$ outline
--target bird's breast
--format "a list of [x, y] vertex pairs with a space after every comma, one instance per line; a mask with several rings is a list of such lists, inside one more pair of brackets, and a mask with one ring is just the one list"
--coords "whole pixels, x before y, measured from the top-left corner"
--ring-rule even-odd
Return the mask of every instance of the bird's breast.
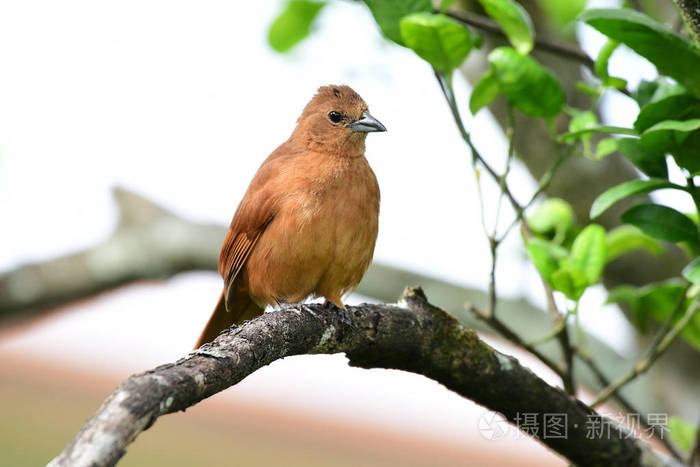
[[311, 170], [295, 185], [287, 187], [288, 191], [274, 219], [269, 225], [250, 259], [252, 267], [264, 273], [250, 283], [252, 296], [263, 297], [268, 304], [277, 301], [299, 301], [311, 294], [326, 296], [339, 296], [357, 285], [372, 258], [378, 229], [379, 191], [376, 179], [366, 160], [362, 159], [334, 167]]

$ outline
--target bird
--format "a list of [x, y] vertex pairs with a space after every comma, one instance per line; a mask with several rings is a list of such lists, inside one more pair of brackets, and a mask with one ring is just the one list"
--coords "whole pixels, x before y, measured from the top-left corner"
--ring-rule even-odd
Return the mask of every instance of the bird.
[[303, 110], [289, 139], [276, 148], [261, 164], [236, 210], [225, 237], [219, 257], [218, 268], [224, 282], [224, 287], [213, 312], [195, 344], [195, 349], [213, 340], [225, 329], [262, 314], [267, 305], [302, 302], [309, 297], [325, 298], [328, 302], [344, 310], [343, 297], [358, 285], [372, 259], [378, 231], [380, 193], [377, 179], [365, 156], [365, 142], [368, 132], [386, 132], [386, 127], [370, 114], [366, 102], [348, 85], [329, 85], [320, 87]]

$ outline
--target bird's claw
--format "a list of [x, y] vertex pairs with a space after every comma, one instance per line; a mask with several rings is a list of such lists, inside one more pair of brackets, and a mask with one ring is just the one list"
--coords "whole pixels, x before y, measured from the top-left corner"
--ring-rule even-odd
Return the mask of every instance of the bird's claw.
[[331, 310], [336, 310], [338, 315], [339, 321], [343, 324], [354, 329], [357, 328], [356, 327], [348, 315], [348, 311], [344, 306], [343, 308], [339, 307], [334, 303], [330, 301], [326, 300], [325, 304], [323, 305]]

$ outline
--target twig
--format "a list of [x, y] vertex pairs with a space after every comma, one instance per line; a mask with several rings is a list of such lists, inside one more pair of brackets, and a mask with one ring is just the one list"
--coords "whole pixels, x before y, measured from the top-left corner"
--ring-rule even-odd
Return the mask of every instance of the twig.
[[[489, 299], [486, 314], [491, 317], [495, 316], [496, 304], [496, 281], [495, 274], [497, 263], [497, 252], [500, 242], [497, 240], [498, 226], [500, 219], [503, 197], [507, 184], [507, 177], [511, 168], [514, 151], [513, 139], [514, 129], [514, 115], [512, 106], [508, 105], [508, 125], [506, 131], [506, 136], [508, 143], [508, 148], [506, 160], [505, 169], [499, 184], [500, 190], [497, 202], [496, 212], [493, 224], [492, 232], [485, 231], [488, 239], [491, 259], [490, 277], [488, 291], [488, 295]], [[484, 218], [484, 205], [483, 200], [480, 200], [482, 222]], [[479, 195], [481, 199], [483, 195], [479, 189]]]
[[[665, 435], [665, 429], [657, 425], [650, 425], [645, 421], [645, 417], [640, 416], [639, 419], [641, 425], [644, 429], [652, 432], [656, 437], [667, 449], [674, 458], [682, 462], [682, 457], [680, 453]], [[588, 366], [595, 376], [602, 387], [606, 387], [611, 384], [609, 380], [594, 360], [587, 354], [576, 350], [576, 356]], [[641, 415], [641, 411], [637, 409], [630, 403], [628, 399], [618, 392], [613, 396], [628, 413]]]
[[[494, 312], [496, 299], [495, 286], [495, 273], [496, 257], [495, 252], [498, 242], [495, 238], [489, 237], [492, 261], [489, 290], [489, 305], [486, 319], [498, 332], [532, 353], [560, 376], [567, 393], [575, 394], [575, 385], [573, 379], [573, 356], [567, 332], [562, 338], [561, 334], [566, 325], [566, 317], [559, 323], [554, 322], [556, 327], [562, 327], [557, 331], [567, 367], [563, 370], [557, 365], [547, 359], [543, 361], [542, 356], [533, 346], [526, 343], [519, 336], [496, 319]], [[508, 186], [505, 179], [508, 170], [508, 166], [503, 176], [499, 175], [482, 156], [471, 140], [470, 134], [466, 130], [457, 106], [450, 80], [436, 70], [435, 75], [450, 109], [460, 134], [471, 150], [473, 161], [478, 161], [501, 187], [501, 195], [506, 195], [516, 213], [517, 219], [522, 220], [524, 213], [524, 209], [515, 199]], [[550, 311], [554, 314], [560, 316], [556, 308], [551, 289], [543, 278], [543, 282], [548, 298]], [[526, 239], [532, 238], [532, 234], [526, 223], [522, 222], [522, 231]], [[551, 172], [553, 172], [566, 157], [560, 157]], [[509, 143], [509, 161], [512, 154], [513, 148], [511, 139]], [[552, 178], [544, 183], [545, 187]], [[483, 201], [482, 203], [482, 217], [483, 215]]]
[[612, 396], [617, 394], [620, 389], [635, 378], [648, 370], [659, 357], [663, 354], [678, 335], [691, 320], [700, 305], [697, 298], [693, 302], [687, 309], [682, 317], [665, 333], [657, 338], [650, 348], [648, 356], [639, 362], [626, 374], [617, 381], [604, 389], [596, 398], [590, 406], [596, 407]]
[[532, 345], [539, 345], [549, 341], [553, 339], [559, 335], [566, 327], [567, 322], [570, 315], [574, 313], [572, 310], [568, 310], [563, 317], [549, 332], [544, 335], [530, 341], [529, 344]]
[[690, 450], [688, 457], [687, 464], [690, 466], [696, 465], [700, 460], [700, 421], [697, 426], [697, 430], [693, 445]]
[[[536, 48], [573, 61], [581, 64], [594, 71], [594, 61], [584, 51], [577, 47], [562, 43], [553, 42], [546, 39], [535, 37], [534, 44]], [[506, 35], [497, 23], [489, 18], [476, 14], [468, 12], [461, 12], [451, 11], [446, 14], [456, 20], [468, 25], [501, 37], [506, 37]]]
[[[466, 130], [457, 106], [452, 87], [451, 82], [445, 78], [443, 74], [435, 70], [434, 72], [446, 100], [450, 109], [461, 136], [471, 150], [472, 158], [480, 163], [494, 180], [499, 181], [502, 176], [498, 174], [484, 158], [472, 142], [470, 135]], [[506, 185], [503, 191], [516, 212], [522, 211], [522, 208]]]
[[559, 151], [559, 154], [555, 162], [541, 177], [537, 189], [528, 202], [523, 206], [521, 211], [516, 212], [516, 216], [511, 223], [506, 229], [498, 241], [502, 241], [506, 237], [513, 227], [521, 221], [525, 212], [535, 201], [549, 186], [555, 174], [561, 165], [573, 154], [575, 149], [573, 145], [568, 145], [564, 151]]

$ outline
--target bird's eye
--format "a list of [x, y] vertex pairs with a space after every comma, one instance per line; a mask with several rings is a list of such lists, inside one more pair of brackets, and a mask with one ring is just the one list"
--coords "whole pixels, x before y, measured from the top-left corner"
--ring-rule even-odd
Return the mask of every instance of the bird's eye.
[[335, 111], [331, 111], [328, 115], [329, 119], [334, 123], [336, 123], [340, 122], [342, 118], [341, 114]]

